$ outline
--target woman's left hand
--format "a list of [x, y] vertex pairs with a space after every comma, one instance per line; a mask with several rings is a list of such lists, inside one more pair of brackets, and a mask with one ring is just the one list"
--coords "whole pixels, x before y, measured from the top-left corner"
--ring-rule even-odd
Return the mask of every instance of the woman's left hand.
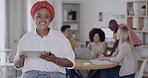
[[43, 53], [45, 54], [41, 54], [40, 58], [44, 59], [48, 61], [55, 62], [58, 58], [53, 54], [51, 52], [50, 56], [49, 53]]

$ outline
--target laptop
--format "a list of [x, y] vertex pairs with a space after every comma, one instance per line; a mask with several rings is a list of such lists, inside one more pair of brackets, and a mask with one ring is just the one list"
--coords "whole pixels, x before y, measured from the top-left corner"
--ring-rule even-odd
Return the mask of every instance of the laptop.
[[92, 57], [90, 49], [84, 48], [75, 48], [76, 58], [81, 59], [93, 59], [93, 55]]

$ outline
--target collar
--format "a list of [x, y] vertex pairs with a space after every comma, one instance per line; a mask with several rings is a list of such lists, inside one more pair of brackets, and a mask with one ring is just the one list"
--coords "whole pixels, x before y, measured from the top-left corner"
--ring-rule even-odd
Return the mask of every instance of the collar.
[[[51, 27], [50, 30], [46, 36], [48, 37], [48, 36], [52, 35], [53, 31], [53, 29]], [[39, 36], [36, 29], [33, 30], [33, 35], [35, 36]]]

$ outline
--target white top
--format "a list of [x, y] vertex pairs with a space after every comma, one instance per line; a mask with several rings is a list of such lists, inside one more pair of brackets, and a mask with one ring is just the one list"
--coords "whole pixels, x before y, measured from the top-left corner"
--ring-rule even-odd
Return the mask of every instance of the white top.
[[112, 57], [111, 56], [110, 61], [113, 61], [121, 63], [121, 67], [119, 73], [120, 76], [123, 76], [135, 73], [136, 71], [136, 67], [134, 57], [134, 53], [133, 55], [132, 49], [129, 43], [127, 42], [122, 43], [124, 44], [119, 45], [119, 46], [116, 51], [115, 53], [117, 53], [116, 57]]
[[91, 51], [95, 53], [96, 54], [100, 54], [98, 55], [102, 54], [102, 50], [105, 43], [106, 42], [101, 42], [97, 43], [93, 42], [91, 45]]
[[[45, 36], [42, 38], [37, 34], [36, 30], [31, 32], [26, 33], [20, 40], [17, 47], [17, 53], [14, 60], [17, 59], [18, 59], [19, 52], [24, 51], [22, 50], [37, 51], [51, 51], [55, 56], [63, 58], [67, 58], [69, 60], [74, 64], [75, 62], [74, 60], [75, 56], [72, 48], [71, 47], [70, 42], [68, 40], [63, 34], [52, 29], [51, 28], [47, 36]], [[50, 62], [40, 58], [33, 59], [29, 58], [26, 58], [25, 61], [23, 69], [22, 67], [22, 72], [24, 72], [32, 70], [37, 70], [51, 72], [59, 72], [66, 73], [65, 68], [66, 67], [62, 67], [53, 63], [54, 62]]]
[[92, 56], [96, 58], [96, 55], [94, 54], [98, 54], [99, 55], [103, 53], [102, 50], [103, 52], [103, 47], [105, 43], [106, 42], [101, 42], [97, 43], [93, 42], [91, 42], [87, 45], [90, 45], [91, 52]]

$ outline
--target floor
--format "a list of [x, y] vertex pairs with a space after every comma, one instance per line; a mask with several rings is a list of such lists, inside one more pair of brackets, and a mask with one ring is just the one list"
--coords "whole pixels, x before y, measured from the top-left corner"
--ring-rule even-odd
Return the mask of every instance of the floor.
[[16, 75], [16, 70], [13, 66], [7, 67], [8, 66], [3, 66], [2, 68], [1, 66], [2, 72], [2, 78], [18, 78], [16, 77], [21, 75], [20, 74], [17, 70], [17, 74]]

